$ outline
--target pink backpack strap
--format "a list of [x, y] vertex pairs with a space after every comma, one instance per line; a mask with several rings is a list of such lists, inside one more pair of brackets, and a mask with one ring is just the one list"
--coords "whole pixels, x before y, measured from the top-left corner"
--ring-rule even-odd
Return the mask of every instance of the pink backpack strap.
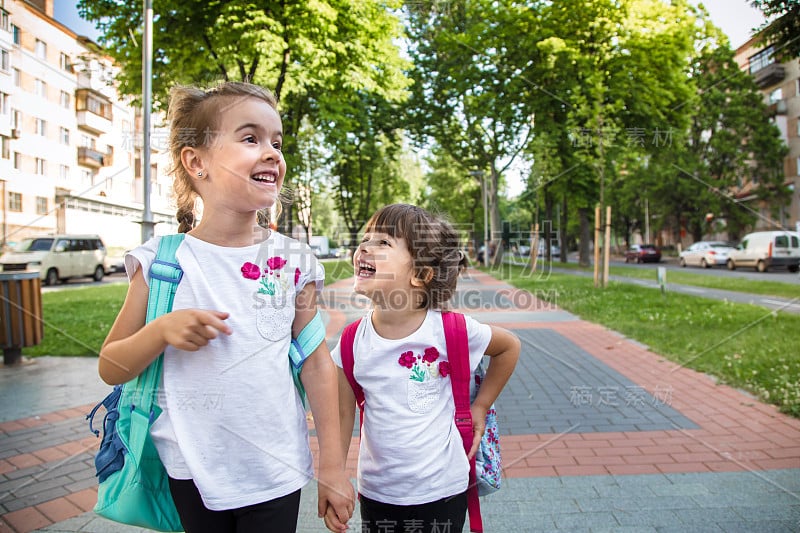
[[360, 426], [363, 425], [363, 421], [365, 401], [363, 390], [354, 377], [354, 342], [356, 333], [359, 325], [362, 319], [358, 320], [350, 324], [345, 327], [341, 336], [339, 344], [342, 363], [342, 369], [354, 393], [360, 414]]
[[[455, 422], [461, 436], [466, 454], [471, 449], [473, 440], [473, 429], [470, 405], [470, 397], [469, 390], [471, 373], [470, 369], [468, 337], [464, 315], [453, 312], [443, 312], [442, 315], [455, 409]], [[470, 532], [482, 533], [483, 529], [477, 484], [475, 456], [470, 461], [469, 483], [467, 491]]]

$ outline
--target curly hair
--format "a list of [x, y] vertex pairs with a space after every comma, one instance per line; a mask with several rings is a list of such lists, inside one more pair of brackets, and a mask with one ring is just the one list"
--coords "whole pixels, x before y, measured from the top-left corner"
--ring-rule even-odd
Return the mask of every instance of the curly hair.
[[[189, 86], [176, 86], [171, 90], [167, 116], [170, 128], [169, 143], [172, 165], [169, 171], [174, 177], [173, 188], [177, 209], [176, 217], [179, 223], [179, 232], [184, 233], [190, 230], [194, 224], [194, 204], [198, 195], [193, 186], [193, 179], [182, 165], [181, 152], [184, 147], [209, 147], [214, 143], [219, 121], [225, 108], [233, 104], [238, 98], [256, 98], [264, 101], [277, 110], [277, 101], [272, 93], [260, 86], [243, 82], [225, 82], [207, 90]], [[268, 219], [268, 213], [259, 212], [259, 220]], [[275, 202], [279, 214], [280, 202]]]
[[467, 257], [460, 248], [458, 234], [448, 221], [417, 206], [406, 204], [391, 204], [380, 209], [370, 218], [365, 227], [365, 232], [373, 232], [384, 233], [392, 237], [405, 239], [412, 258], [414, 274], [417, 278], [425, 281], [425, 297], [420, 308], [443, 309], [454, 294], [459, 274], [468, 266]]

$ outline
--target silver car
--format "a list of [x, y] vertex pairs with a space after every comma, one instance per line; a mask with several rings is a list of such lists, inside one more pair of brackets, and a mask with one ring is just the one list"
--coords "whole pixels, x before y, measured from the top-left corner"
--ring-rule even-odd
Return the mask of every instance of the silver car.
[[710, 268], [714, 266], [722, 266], [726, 264], [731, 251], [736, 249], [728, 243], [720, 241], [700, 241], [691, 245], [679, 254], [679, 262], [681, 267], [692, 266], [700, 266], [704, 268]]

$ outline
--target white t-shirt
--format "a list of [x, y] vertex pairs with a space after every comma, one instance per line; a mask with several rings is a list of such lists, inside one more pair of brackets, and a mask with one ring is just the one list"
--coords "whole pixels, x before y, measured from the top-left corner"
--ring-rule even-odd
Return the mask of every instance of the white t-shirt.
[[[366, 497], [385, 503], [399, 505], [413, 505], [427, 503], [465, 492], [468, 485], [469, 466], [461, 438], [454, 421], [455, 408], [449, 376], [443, 376], [441, 363], [448, 361], [441, 312], [429, 310], [420, 328], [406, 338], [393, 340], [380, 337], [371, 323], [372, 311], [360, 323], [354, 341], [354, 377], [365, 393], [365, 408], [358, 461], [358, 490]], [[466, 316], [471, 370], [477, 368], [491, 339], [491, 327]], [[342, 367], [340, 349], [338, 344], [331, 354], [337, 366]]]
[[[264, 243], [238, 248], [217, 246], [187, 235], [175, 254], [184, 274], [175, 294], [173, 310], [197, 308], [231, 313], [226, 322], [232, 331], [230, 336], [222, 334], [194, 353], [167, 346], [163, 362], [163, 388], [158, 400], [163, 412], [151, 428], [152, 438], [169, 475], [177, 479], [193, 479], [207, 507], [213, 510], [233, 509], [274, 499], [292, 493], [306, 484], [314, 476], [305, 413], [294, 386], [289, 366], [288, 353], [295, 310], [295, 296], [310, 281], [322, 286], [324, 271], [307, 245], [273, 232]], [[124, 259], [129, 279], [140, 265], [149, 286], [149, 268], [155, 256], [160, 238], [156, 237], [130, 252]]]

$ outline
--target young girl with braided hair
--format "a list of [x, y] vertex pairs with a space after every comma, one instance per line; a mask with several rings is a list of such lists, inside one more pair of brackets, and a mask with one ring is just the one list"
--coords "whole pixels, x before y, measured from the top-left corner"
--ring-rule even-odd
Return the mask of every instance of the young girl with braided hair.
[[[442, 314], [456, 289], [457, 278], [467, 263], [456, 233], [449, 223], [416, 206], [396, 203], [378, 210], [366, 224], [363, 239], [352, 257], [355, 270], [354, 291], [371, 299], [372, 308], [360, 323], [354, 336], [352, 376], [363, 391], [365, 401], [357, 475], [363, 532], [406, 531], [429, 533], [445, 531], [460, 532], [466, 520], [469, 458], [475, 455], [485, 428], [486, 413], [512, 374], [520, 352], [519, 338], [503, 328], [482, 324], [465, 315], [470, 371], [474, 371], [486, 353], [490, 358], [486, 376], [471, 407], [474, 439], [468, 455], [454, 420], [455, 410]], [[354, 423], [355, 395], [343, 368], [341, 342], [331, 353], [339, 369], [339, 387], [342, 448], [347, 453]]]
[[[151, 427], [151, 436], [169, 476], [171, 493], [186, 532], [295, 532], [298, 517], [300, 490], [313, 476], [305, 410], [295, 387], [287, 356], [291, 340], [312, 323], [321, 328], [315, 295], [325, 274], [308, 247], [258, 223], [258, 213], [277, 205], [287, 166], [282, 154], [282, 124], [273, 95], [254, 84], [227, 82], [209, 90], [187, 87], [174, 88], [169, 102], [170, 142], [180, 232], [187, 234], [175, 253], [184, 275], [177, 288], [172, 311], [145, 324], [150, 268], [158, 248], [159, 236], [126, 254], [125, 263], [130, 282], [126, 299], [101, 350], [99, 373], [108, 384], [124, 383], [139, 374], [163, 351], [162, 412]], [[344, 472], [338, 429], [336, 372], [324, 341], [304, 361], [301, 377], [313, 415], [319, 443], [319, 513], [333, 531], [343, 531], [354, 507], [354, 491]], [[202, 218], [196, 224], [193, 213], [197, 196], [203, 201]]]

